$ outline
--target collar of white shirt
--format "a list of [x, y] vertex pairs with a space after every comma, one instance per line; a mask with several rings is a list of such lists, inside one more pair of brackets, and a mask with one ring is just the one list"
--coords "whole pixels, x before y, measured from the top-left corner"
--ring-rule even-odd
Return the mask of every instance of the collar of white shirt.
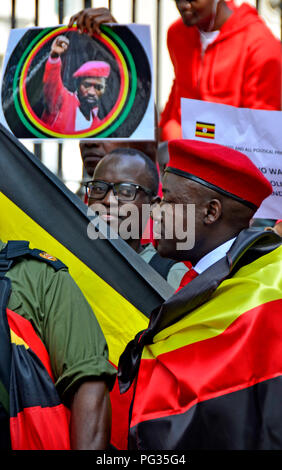
[[96, 117], [98, 113], [98, 107], [92, 109], [92, 110], [90, 114], [90, 120], [87, 120], [81, 111], [79, 107], [78, 106], [76, 110], [75, 123], [75, 131], [79, 131], [89, 129], [92, 125], [94, 117]]
[[236, 237], [225, 242], [210, 252], [208, 253], [202, 258], [198, 261], [194, 267], [195, 271], [199, 274], [200, 274], [220, 259], [224, 257], [229, 250], [231, 246], [236, 238]]

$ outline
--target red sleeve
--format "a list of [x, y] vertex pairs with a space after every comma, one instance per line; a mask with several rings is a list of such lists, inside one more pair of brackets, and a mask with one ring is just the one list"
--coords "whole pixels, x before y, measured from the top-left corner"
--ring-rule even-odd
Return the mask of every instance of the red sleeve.
[[46, 63], [45, 68], [43, 79], [44, 87], [43, 86], [46, 110], [49, 115], [56, 115], [60, 109], [64, 100], [64, 96], [68, 93], [63, 84], [61, 76], [61, 59], [59, 58], [54, 60], [49, 58]]
[[253, 45], [253, 49], [250, 53], [244, 77], [243, 96], [242, 106], [248, 108], [270, 110], [281, 110], [281, 48], [279, 40], [273, 40], [269, 42], [262, 37], [262, 41], [254, 41]]

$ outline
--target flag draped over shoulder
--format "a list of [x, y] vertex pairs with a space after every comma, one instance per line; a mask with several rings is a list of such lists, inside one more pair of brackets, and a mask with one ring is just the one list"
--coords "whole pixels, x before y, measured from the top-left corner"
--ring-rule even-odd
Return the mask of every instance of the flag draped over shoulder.
[[[109, 349], [109, 360], [117, 367], [119, 358], [126, 345], [136, 334], [139, 330], [147, 327], [149, 313], [172, 293], [171, 287], [120, 238], [114, 240], [99, 238], [92, 240], [86, 235], [90, 220], [87, 216], [87, 208], [74, 194], [13, 136], [2, 126], [0, 126], [0, 209], [1, 213], [0, 224], [1, 238], [3, 242], [10, 240], [28, 240], [31, 248], [37, 248], [59, 259], [68, 266], [70, 273], [91, 305], [105, 335]], [[113, 416], [113, 434], [120, 419]], [[116, 444], [124, 446], [124, 438], [122, 443]]]
[[[40, 338], [37, 334], [30, 321], [8, 308], [7, 303], [11, 293], [11, 279], [5, 276], [12, 266], [15, 258], [31, 252], [26, 243], [15, 241], [7, 244], [0, 254], [0, 396], [0, 449], [5, 450], [11, 449], [16, 450], [70, 450], [69, 411], [61, 402], [54, 385], [54, 379], [48, 352]], [[65, 265], [57, 263], [55, 269], [60, 269]]]
[[69, 429], [69, 411], [61, 402], [54, 386], [54, 382], [48, 354], [43, 344], [36, 334], [30, 322], [7, 308], [7, 316], [10, 332], [12, 352], [11, 371], [10, 404], [10, 423], [11, 445], [12, 449], [17, 450], [27, 449], [32, 450], [70, 450]]
[[[245, 231], [225, 258], [214, 265], [163, 304], [159, 312], [154, 312], [151, 326], [129, 345], [120, 362], [120, 383], [126, 389], [129, 385], [127, 373], [122, 378], [122, 372], [126, 367], [135, 375], [133, 364], [140, 363], [130, 426], [130, 448], [168, 450], [211, 449], [282, 449], [282, 408], [280, 399], [282, 391], [282, 246], [273, 247], [270, 234]], [[246, 243], [251, 237], [253, 246], [248, 251]], [[142, 357], [138, 359], [143, 348]], [[270, 250], [267, 254], [267, 243]]]

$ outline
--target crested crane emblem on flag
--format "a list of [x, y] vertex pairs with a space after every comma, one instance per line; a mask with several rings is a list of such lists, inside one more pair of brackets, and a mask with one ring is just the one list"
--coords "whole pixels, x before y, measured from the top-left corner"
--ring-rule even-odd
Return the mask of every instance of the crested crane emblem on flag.
[[196, 124], [195, 136], [197, 137], [201, 137], [205, 138], [214, 139], [215, 137], [215, 125], [216, 124], [197, 121]]

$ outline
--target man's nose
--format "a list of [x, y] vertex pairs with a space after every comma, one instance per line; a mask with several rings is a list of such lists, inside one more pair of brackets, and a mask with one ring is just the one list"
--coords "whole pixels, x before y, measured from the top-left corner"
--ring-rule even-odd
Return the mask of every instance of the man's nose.
[[191, 1], [186, 0], [179, 3], [179, 8], [183, 11], [188, 10], [186, 11], [190, 11], [192, 7], [191, 2]]
[[93, 96], [97, 97], [95, 96], [97, 96], [97, 91], [95, 87], [96, 86], [90, 86], [88, 89], [88, 95]]
[[118, 205], [118, 200], [114, 194], [113, 192], [113, 188], [110, 188], [106, 194], [101, 202], [103, 204], [107, 206], [112, 205]]

